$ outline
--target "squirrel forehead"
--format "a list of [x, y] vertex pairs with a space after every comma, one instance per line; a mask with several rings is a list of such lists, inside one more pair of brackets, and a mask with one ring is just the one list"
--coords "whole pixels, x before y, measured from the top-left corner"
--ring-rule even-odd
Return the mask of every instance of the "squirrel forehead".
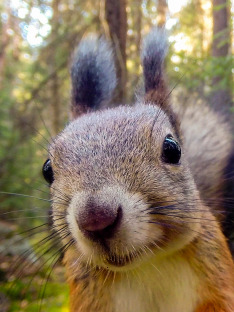
[[[153, 141], [153, 145], [162, 144], [160, 137], [164, 138], [169, 133], [173, 134], [174, 133], [173, 129], [165, 112], [154, 106], [148, 105], [139, 105], [134, 107], [121, 107], [84, 115], [71, 122], [57, 137], [51, 145], [50, 150], [50, 154], [56, 154], [69, 152], [77, 146], [84, 147], [90, 146], [91, 149], [96, 148], [99, 146], [107, 146], [107, 144], [112, 143], [117, 145], [124, 142], [124, 148], [133, 148], [135, 144], [144, 144], [146, 147], [149, 141]], [[121, 149], [120, 144], [117, 148]]]

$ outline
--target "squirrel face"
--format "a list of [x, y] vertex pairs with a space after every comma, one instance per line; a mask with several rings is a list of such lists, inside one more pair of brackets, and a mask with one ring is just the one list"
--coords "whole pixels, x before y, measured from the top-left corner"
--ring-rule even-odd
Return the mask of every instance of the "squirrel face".
[[[84, 115], [70, 123], [52, 144], [49, 151], [54, 181], [51, 189], [54, 202], [52, 207], [54, 224], [59, 228], [61, 224], [67, 223], [71, 235], [75, 241], [73, 252], [85, 262], [89, 261], [95, 266], [107, 267], [113, 270], [124, 270], [150, 259], [153, 256], [162, 256], [184, 247], [196, 236], [200, 224], [193, 221], [200, 216], [199, 205], [199, 197], [183, 153], [183, 148], [167, 115], [162, 109], [152, 105], [139, 104], [135, 107], [122, 107], [97, 113]], [[69, 200], [66, 205], [56, 202], [61, 193]], [[65, 216], [63, 221], [56, 216]]]
[[[168, 100], [169, 93], [165, 84], [163, 72], [163, 61], [166, 51], [164, 31], [155, 29], [146, 37], [142, 54], [142, 59], [145, 89], [144, 99], [132, 107], [122, 107], [96, 112], [104, 101], [105, 108], [116, 83], [111, 52], [107, 43], [99, 39], [87, 39], [81, 43], [75, 55], [71, 72], [72, 82], [72, 116], [74, 120], [55, 138], [49, 148], [49, 158], [43, 166], [44, 177], [51, 184], [53, 229], [61, 238], [67, 277], [70, 288], [70, 311], [122, 311], [126, 312], [133, 311], [233, 311], [233, 270], [232, 261], [218, 223], [209, 208], [199, 197], [206, 198], [207, 190], [215, 191], [213, 179], [209, 178], [209, 183], [198, 183], [207, 173], [196, 174], [200, 162], [207, 166], [214, 160], [212, 153], [215, 141], [200, 131], [200, 141], [196, 131], [184, 132], [183, 123], [179, 124], [177, 117]], [[206, 163], [202, 159], [202, 153], [208, 150], [211, 154]], [[205, 119], [199, 126], [205, 129], [208, 123]], [[196, 135], [197, 142], [194, 148], [192, 138]], [[198, 159], [191, 165], [191, 160], [194, 156]], [[222, 167], [217, 166], [216, 174]], [[198, 187], [202, 184], [210, 187]], [[199, 149], [202, 141], [203, 148]], [[140, 283], [137, 283], [138, 274]]]

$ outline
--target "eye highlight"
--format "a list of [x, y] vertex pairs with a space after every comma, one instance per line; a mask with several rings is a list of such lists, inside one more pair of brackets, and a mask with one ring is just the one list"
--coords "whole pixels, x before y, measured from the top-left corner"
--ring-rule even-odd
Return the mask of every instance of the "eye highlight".
[[50, 159], [47, 159], [43, 166], [42, 171], [43, 176], [46, 181], [50, 184], [52, 184], [54, 180], [53, 172]]
[[173, 165], [179, 164], [179, 163], [181, 156], [181, 149], [178, 142], [169, 134], [170, 135], [167, 135], [163, 143], [162, 158], [162, 160], [166, 163], [171, 164], [175, 164]]

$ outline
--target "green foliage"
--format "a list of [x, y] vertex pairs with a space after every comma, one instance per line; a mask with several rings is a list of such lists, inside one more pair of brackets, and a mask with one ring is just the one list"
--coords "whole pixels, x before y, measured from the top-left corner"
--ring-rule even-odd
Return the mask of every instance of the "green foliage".
[[[31, 278], [25, 278], [22, 280], [18, 279], [18, 280], [14, 282], [13, 288], [8, 296], [11, 303], [10, 307], [9, 312], [38, 312], [41, 306], [41, 312], [47, 311], [54, 312], [60, 311], [63, 312], [67, 312], [68, 300], [68, 288], [57, 280], [50, 280], [47, 282], [45, 292], [42, 300], [38, 294], [42, 294], [43, 288], [45, 284], [45, 279], [38, 277], [31, 282]], [[3, 290], [5, 293], [9, 293], [9, 287], [12, 287], [12, 283], [5, 283]], [[27, 290], [26, 287], [30, 282], [31, 284]]]

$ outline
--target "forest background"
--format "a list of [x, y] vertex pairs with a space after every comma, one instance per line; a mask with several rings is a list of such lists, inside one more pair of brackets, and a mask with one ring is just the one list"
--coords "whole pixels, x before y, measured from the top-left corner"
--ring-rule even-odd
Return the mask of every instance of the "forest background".
[[[68, 311], [67, 304], [68, 291], [64, 285], [63, 269], [57, 260], [58, 256], [50, 246], [50, 240], [46, 240], [49, 204], [49, 190], [41, 176], [41, 168], [47, 157], [46, 147], [53, 136], [63, 129], [69, 118], [70, 89], [69, 68], [72, 53], [82, 37], [91, 32], [105, 36], [111, 40], [115, 50], [115, 60], [119, 84], [115, 92], [113, 105], [135, 102], [136, 93], [140, 93], [142, 86], [142, 69], [140, 65], [140, 49], [142, 38], [153, 26], [164, 27], [168, 30], [170, 47], [166, 63], [167, 74], [170, 85], [172, 98], [185, 106], [188, 101], [201, 99], [223, 114], [233, 123], [234, 108], [232, 91], [233, 87], [233, 12], [234, 6], [231, 1], [219, 0], [94, 0], [2, 0], [0, 6], [0, 185], [0, 312], [15, 311], [38, 311], [39, 305], [42, 311]], [[53, 242], [54, 248], [58, 248], [57, 242]], [[49, 271], [53, 265], [54, 273]]]

